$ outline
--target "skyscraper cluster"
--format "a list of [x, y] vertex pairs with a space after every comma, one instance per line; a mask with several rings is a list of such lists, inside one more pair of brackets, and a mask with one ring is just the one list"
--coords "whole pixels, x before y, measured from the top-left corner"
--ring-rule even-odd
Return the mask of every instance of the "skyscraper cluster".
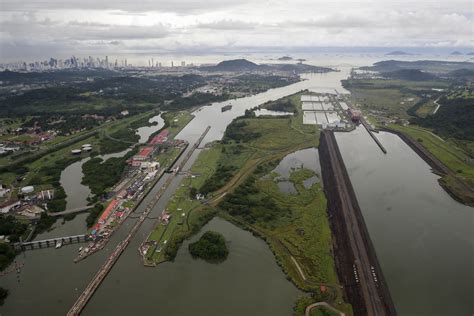
[[[128, 63], [127, 59], [110, 61], [108, 55], [101, 59], [101, 58], [89, 56], [88, 57], [78, 58], [73, 56], [69, 58], [63, 59], [48, 58], [49, 60], [29, 62], [22, 61], [7, 63], [0, 63], [0, 71], [10, 70], [11, 71], [28, 72], [57, 70], [66, 69], [111, 69], [109, 70], [131, 68], [132, 64]], [[154, 58], [148, 59], [148, 68], [163, 68], [162, 63], [154, 60]], [[187, 65], [185, 61], [181, 61], [180, 67], [186, 67]], [[172, 60], [170, 63], [171, 67], [175, 67], [175, 64]], [[194, 64], [190, 64], [187, 66], [191, 66]]]

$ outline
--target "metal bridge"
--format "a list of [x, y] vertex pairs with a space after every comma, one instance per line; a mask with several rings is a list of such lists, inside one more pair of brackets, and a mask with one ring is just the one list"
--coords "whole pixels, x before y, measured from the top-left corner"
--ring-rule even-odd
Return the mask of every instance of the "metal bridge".
[[19, 251], [41, 249], [51, 247], [55, 247], [60, 241], [64, 245], [79, 243], [86, 242], [90, 240], [89, 235], [82, 234], [84, 235], [78, 235], [61, 237], [42, 240], [33, 241], [29, 242], [19, 242], [14, 244], [14, 248]]

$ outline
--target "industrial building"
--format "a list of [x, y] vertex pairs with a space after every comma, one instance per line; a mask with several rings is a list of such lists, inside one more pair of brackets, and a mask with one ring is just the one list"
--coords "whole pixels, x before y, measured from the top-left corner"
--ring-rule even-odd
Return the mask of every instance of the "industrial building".
[[322, 127], [322, 128], [338, 126], [346, 126], [341, 124], [341, 119], [339, 115], [336, 110], [336, 106], [332, 103], [330, 98], [326, 95], [302, 95], [301, 99], [303, 114], [303, 124], [312, 125], [318, 125]]

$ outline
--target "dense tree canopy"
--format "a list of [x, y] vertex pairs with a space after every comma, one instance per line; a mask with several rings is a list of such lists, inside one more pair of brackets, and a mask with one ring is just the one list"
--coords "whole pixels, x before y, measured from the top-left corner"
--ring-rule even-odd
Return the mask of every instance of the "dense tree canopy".
[[214, 262], [222, 261], [226, 259], [229, 253], [226, 245], [225, 238], [219, 233], [211, 231], [207, 231], [198, 241], [190, 244], [188, 249], [193, 257], [201, 258], [207, 261]]

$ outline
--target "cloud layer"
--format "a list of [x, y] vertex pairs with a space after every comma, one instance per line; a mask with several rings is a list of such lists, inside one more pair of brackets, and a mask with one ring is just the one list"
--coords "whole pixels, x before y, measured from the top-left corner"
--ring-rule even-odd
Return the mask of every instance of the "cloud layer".
[[404, 0], [377, 1], [373, 0], [340, 0], [323, 2], [311, 0], [295, 0], [290, 2], [285, 0], [255, 2], [231, 0], [186, 0], [182, 1], [164, 0], [157, 1], [145, 0], [93, 0], [72, 1], [46, 0], [3, 0], [0, 5], [0, 59], [70, 54], [89, 54], [114, 52], [129, 53], [145, 53], [149, 51], [177, 52], [218, 48], [227, 49], [276, 47], [371, 46], [472, 47], [474, 35], [472, 4], [469, 0], [453, 0], [449, 2], [422, 0], [416, 2]]

